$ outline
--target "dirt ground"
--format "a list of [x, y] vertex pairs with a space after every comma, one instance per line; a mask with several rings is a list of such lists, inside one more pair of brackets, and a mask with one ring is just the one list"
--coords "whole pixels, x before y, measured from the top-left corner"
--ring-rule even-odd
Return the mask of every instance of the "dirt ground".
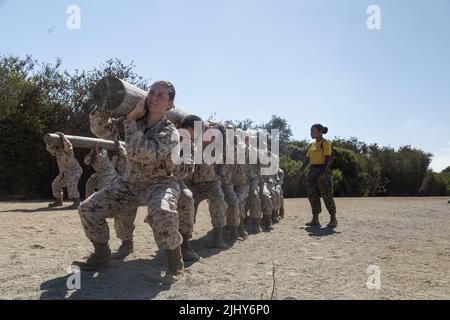
[[[206, 248], [210, 226], [206, 203], [201, 205], [192, 245], [203, 258], [198, 262], [187, 266], [186, 275], [182, 281], [170, 287], [160, 285], [166, 262], [165, 254], [157, 250], [149, 226], [143, 222], [147, 210], [140, 207], [135, 234], [136, 246], [135, 253], [122, 262], [116, 261], [96, 272], [81, 272], [81, 290], [68, 290], [66, 284], [68, 277], [67, 270], [73, 260], [84, 256], [92, 249], [82, 230], [77, 212], [73, 210], [48, 210], [45, 202], [0, 202], [0, 299], [269, 299], [273, 293], [273, 299], [450, 299], [450, 204], [443, 198], [338, 198], [337, 203], [340, 226], [334, 232], [326, 228], [305, 228], [304, 224], [310, 217], [307, 199], [286, 199], [286, 218], [274, 228], [273, 232], [253, 235], [246, 241], [238, 242], [229, 250], [219, 251]], [[367, 270], [370, 265], [378, 266], [380, 273], [380, 290], [368, 289], [367, 282], [370, 275]], [[112, 230], [111, 248], [116, 249], [119, 244]], [[327, 213], [320, 215], [324, 226], [328, 222]]]

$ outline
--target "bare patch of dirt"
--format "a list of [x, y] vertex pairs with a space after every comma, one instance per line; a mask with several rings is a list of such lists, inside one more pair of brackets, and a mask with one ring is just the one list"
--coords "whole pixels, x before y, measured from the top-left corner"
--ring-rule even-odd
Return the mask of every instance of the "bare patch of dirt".
[[[201, 204], [192, 247], [202, 256], [201, 261], [187, 266], [186, 277], [170, 288], [159, 285], [167, 263], [164, 253], [157, 251], [150, 228], [144, 221], [146, 209], [140, 208], [136, 223], [135, 240], [135, 253], [122, 262], [116, 261], [96, 272], [82, 272], [81, 277], [81, 290], [68, 290], [66, 286], [68, 268], [73, 260], [85, 257], [92, 248], [85, 237], [76, 211], [46, 209], [47, 202], [0, 202], [0, 299], [269, 299], [272, 293], [274, 264], [275, 268], [275, 299], [450, 299], [450, 206], [445, 198], [337, 198], [339, 226], [335, 231], [324, 228], [305, 228], [304, 224], [310, 219], [310, 208], [307, 199], [286, 199], [286, 218], [276, 225], [273, 232], [253, 235], [246, 241], [236, 243], [230, 250], [219, 251], [206, 248], [210, 227], [206, 203]], [[381, 273], [381, 290], [369, 290], [366, 285], [369, 275], [366, 269], [371, 265], [379, 266]], [[111, 246], [115, 250], [119, 245], [112, 228]], [[328, 221], [328, 214], [322, 213], [321, 218], [324, 227]]]

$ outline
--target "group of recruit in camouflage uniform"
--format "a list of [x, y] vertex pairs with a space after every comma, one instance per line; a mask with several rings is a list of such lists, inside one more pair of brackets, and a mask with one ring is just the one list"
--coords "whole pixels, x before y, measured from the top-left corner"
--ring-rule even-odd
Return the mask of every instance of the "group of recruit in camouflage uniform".
[[[158, 248], [166, 252], [169, 264], [162, 284], [173, 284], [184, 274], [184, 262], [198, 260], [199, 256], [190, 246], [198, 206], [203, 200], [207, 200], [213, 229], [211, 247], [221, 249], [229, 247], [224, 240], [224, 232], [228, 231], [230, 241], [245, 240], [248, 236], [244, 222], [249, 226], [249, 231], [253, 233], [272, 230], [272, 225], [284, 217], [284, 201], [282, 188], [284, 173], [280, 168], [272, 175], [261, 175], [261, 164], [220, 164], [194, 163], [193, 159], [179, 163], [173, 162], [173, 153], [181, 155], [180, 145], [188, 143], [191, 151], [195, 152], [194, 133], [195, 123], [202, 122], [202, 133], [211, 128], [217, 129], [224, 133], [225, 127], [217, 123], [203, 122], [199, 117], [192, 115], [174, 123], [167, 119], [166, 112], [174, 106], [175, 88], [169, 81], [158, 81], [152, 85], [145, 99], [141, 99], [133, 110], [125, 117], [114, 118], [111, 114], [95, 109], [90, 115], [91, 132], [98, 138], [117, 141], [118, 153], [111, 161], [106, 150], [96, 147], [83, 159], [87, 165], [92, 165], [95, 171], [86, 184], [87, 199], [79, 205], [78, 210], [84, 231], [94, 248], [94, 253], [82, 260], [73, 262], [83, 270], [92, 270], [109, 262], [111, 258], [123, 259], [133, 252], [133, 234], [138, 206], [145, 206], [149, 209], [145, 221], [150, 225]], [[76, 207], [79, 202], [79, 195], [76, 187], [82, 171], [73, 154], [73, 147], [64, 135], [60, 133], [64, 148], [48, 147], [57, 158], [60, 174], [54, 182], [54, 195], [57, 200], [49, 206], [62, 205], [62, 187], [66, 185]], [[112, 253], [108, 243], [111, 238], [106, 218], [114, 218], [114, 228], [117, 236], [122, 242], [117, 251]], [[320, 195], [324, 196], [326, 190], [317, 182], [318, 191], [309, 195], [315, 217], [320, 211]], [[249, 153], [252, 147], [246, 135], [243, 141], [235, 140], [234, 147]], [[179, 129], [189, 132], [189, 139], [180, 139]], [[202, 139], [204, 148], [214, 141]], [[118, 140], [125, 140], [124, 148]], [[317, 196], [319, 196], [319, 209], [317, 205]], [[307, 156], [312, 157], [312, 150]], [[323, 181], [322, 175], [318, 181]]]

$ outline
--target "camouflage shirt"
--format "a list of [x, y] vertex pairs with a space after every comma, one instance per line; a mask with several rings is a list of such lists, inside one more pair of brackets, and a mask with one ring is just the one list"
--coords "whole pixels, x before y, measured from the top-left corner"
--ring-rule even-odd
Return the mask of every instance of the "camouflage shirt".
[[126, 181], [138, 188], [144, 188], [151, 184], [164, 179], [174, 178], [172, 173], [174, 169], [174, 165], [172, 161], [172, 151], [174, 148], [178, 149], [173, 151], [179, 153], [179, 145], [178, 146], [179, 135], [177, 130], [173, 124], [164, 116], [157, 124], [150, 128], [146, 128], [146, 119], [143, 118], [137, 121], [123, 121], [125, 133], [125, 140], [128, 164], [124, 179]]
[[111, 140], [123, 140], [125, 137], [125, 135], [123, 123], [124, 117], [113, 118], [110, 113], [106, 112], [96, 109], [94, 109], [89, 115], [89, 121], [91, 132], [97, 137], [102, 139]]
[[117, 174], [108, 156], [108, 153], [106, 149], [102, 148], [101, 148], [98, 154], [95, 149], [90, 152], [84, 159], [84, 163], [87, 165], [91, 165], [98, 174], [103, 175], [115, 175]]
[[191, 181], [193, 176], [195, 166], [194, 165], [193, 160], [194, 148], [194, 144], [190, 142], [191, 152], [191, 156], [190, 158], [184, 157], [183, 163], [176, 165], [175, 165], [173, 174], [174, 174], [178, 181]]
[[50, 154], [55, 157], [58, 165], [59, 172], [61, 175], [67, 172], [70, 173], [75, 173], [82, 172], [82, 169], [76, 158], [71, 144], [64, 144], [64, 148], [53, 146], [47, 145], [46, 147]]
[[246, 173], [246, 165], [241, 164], [237, 164], [233, 166], [232, 175], [232, 180], [231, 180], [234, 185], [243, 185], [248, 184], [249, 180]]
[[250, 156], [249, 158], [250, 151], [255, 152], [257, 155], [257, 149], [249, 147], [247, 147], [247, 152], [246, 150], [247, 156], [247, 161], [245, 165], [244, 166], [247, 177], [250, 181], [253, 178], [258, 177], [260, 174], [260, 164], [258, 163], [258, 159], [256, 159], [257, 163], [255, 164], [250, 164]]
[[204, 164], [195, 164], [192, 180], [193, 183], [196, 184], [207, 182], [210, 182], [219, 180], [219, 178], [217, 174], [216, 175], [215, 165], [211, 165], [202, 163]]
[[126, 172], [127, 165], [126, 150], [120, 143], [118, 146], [117, 153], [118, 154], [114, 155], [111, 161], [112, 164], [115, 169], [120, 176], [124, 176]]

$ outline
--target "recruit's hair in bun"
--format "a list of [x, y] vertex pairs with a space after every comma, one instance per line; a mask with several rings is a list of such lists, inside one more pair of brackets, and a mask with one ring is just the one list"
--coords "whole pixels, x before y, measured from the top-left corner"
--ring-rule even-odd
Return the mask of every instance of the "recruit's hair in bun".
[[323, 133], [321, 134], [327, 134], [328, 132], [328, 127], [324, 127], [323, 125], [319, 124], [315, 124], [311, 127], [314, 128], [320, 131], [321, 132]]

